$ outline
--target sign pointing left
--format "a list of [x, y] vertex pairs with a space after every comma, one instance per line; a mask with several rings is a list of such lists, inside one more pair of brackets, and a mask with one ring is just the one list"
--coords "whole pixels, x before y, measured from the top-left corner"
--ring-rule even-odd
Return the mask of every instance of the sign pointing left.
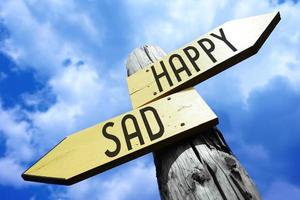
[[218, 122], [217, 117], [195, 90], [190, 88], [186, 90], [176, 93], [147, 105], [98, 124], [67, 137], [25, 172], [21, 175], [25, 180], [58, 184], [69, 185], [77, 182], [116, 166], [152, 151], [163, 145], [166, 145], [195, 133], [199, 133], [203, 129], [216, 125]]

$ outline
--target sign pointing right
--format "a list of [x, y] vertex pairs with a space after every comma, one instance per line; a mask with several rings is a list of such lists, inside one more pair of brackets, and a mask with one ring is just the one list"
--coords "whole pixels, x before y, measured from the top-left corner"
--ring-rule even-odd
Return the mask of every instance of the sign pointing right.
[[253, 55], [258, 51], [275, 27], [280, 20], [280, 16], [279, 12], [271, 13], [227, 22], [192, 42], [160, 59], [127, 78], [128, 85], [132, 103], [134, 108], [139, 107], [169, 94], [197, 84], [221, 72], [239, 62]]

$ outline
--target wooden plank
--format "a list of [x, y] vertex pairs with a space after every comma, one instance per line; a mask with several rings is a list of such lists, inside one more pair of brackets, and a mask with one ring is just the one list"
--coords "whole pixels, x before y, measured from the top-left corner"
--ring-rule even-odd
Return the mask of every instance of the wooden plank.
[[[237, 158], [232, 153], [221, 132], [216, 127], [211, 127], [207, 130], [203, 131], [199, 130], [197, 135], [188, 138], [153, 152], [156, 169], [156, 173], [160, 194], [162, 200], [201, 200], [205, 199], [224, 200], [247, 200], [251, 199], [256, 200], [260, 199], [259, 194], [251, 178]], [[127, 66], [128, 74], [130, 75], [142, 69], [150, 63], [155, 61], [166, 55], [162, 49], [157, 46], [146, 46], [135, 49], [130, 55], [128, 59]]]
[[256, 189], [254, 182], [250, 179], [248, 174], [236, 157], [230, 153], [220, 151], [220, 148], [210, 148], [214, 146], [213, 142], [208, 142], [208, 145], [203, 145], [203, 138], [199, 137], [194, 140], [193, 143], [195, 149], [201, 156], [202, 161], [208, 168], [212, 169], [211, 172], [214, 178], [219, 184], [219, 190], [223, 192], [224, 196], [228, 199], [260, 199], [260, 196]]
[[204, 129], [217, 124], [217, 117], [195, 90], [191, 89], [186, 90], [176, 93], [147, 105], [98, 124], [94, 126], [76, 133], [66, 138], [31, 167], [21, 175], [26, 180], [69, 185], [116, 166], [161, 147], [177, 141], [194, 133], [194, 130]]
[[151, 62], [145, 67], [127, 78], [129, 91], [133, 107], [136, 108], [174, 92], [193, 86], [217, 74], [239, 62], [255, 54], [260, 48], [280, 20], [280, 16], [279, 12], [275, 12], [267, 14], [243, 19], [230, 21], [220, 26], [190, 43], [180, 48], [158, 60], [152, 63]]

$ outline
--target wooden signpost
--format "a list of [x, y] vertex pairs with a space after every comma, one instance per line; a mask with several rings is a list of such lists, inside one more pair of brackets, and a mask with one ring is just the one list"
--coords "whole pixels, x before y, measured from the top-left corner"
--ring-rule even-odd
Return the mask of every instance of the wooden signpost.
[[[200, 200], [207, 199], [222, 200], [226, 199], [235, 200], [246, 200], [253, 199], [258, 200], [260, 197], [255, 185], [246, 171], [239, 161], [231, 151], [222, 134], [216, 127], [211, 127], [204, 131], [198, 130], [194, 136], [157, 150], [153, 152], [154, 161], [155, 163], [157, 180], [160, 193], [162, 200]], [[151, 46], [147, 45], [141, 48], [137, 48], [129, 55], [127, 65], [128, 75], [132, 75], [156, 60], [166, 55], [162, 49], [156, 46]]]
[[[68, 185], [75, 183], [152, 151], [159, 152], [154, 154], [161, 197], [165, 199], [200, 199], [204, 197], [216, 199], [258, 199], [259, 197], [252, 182], [238, 161], [232, 154], [220, 132], [213, 128], [218, 122], [217, 117], [195, 90], [191, 87], [209, 78], [256, 53], [280, 20], [280, 13], [278, 12], [227, 22], [212, 31], [166, 56], [160, 49], [151, 51], [145, 47], [144, 55], [131, 56], [127, 63], [128, 71], [128, 86], [134, 110], [68, 136], [21, 175], [25, 180]], [[191, 139], [187, 142], [177, 143], [175, 148], [170, 145], [196, 134], [199, 133], [198, 139]], [[172, 163], [177, 162], [185, 166], [174, 169]], [[193, 180], [197, 180], [201, 187], [197, 189]], [[185, 178], [175, 173], [188, 174]], [[194, 157], [186, 152], [195, 151]], [[208, 182], [209, 187], [205, 188], [203, 182]], [[144, 51], [134, 51], [136, 55]], [[218, 165], [209, 165], [215, 161]], [[193, 173], [195, 169], [202, 172]], [[222, 185], [216, 180], [222, 180]], [[211, 177], [212, 182], [206, 181]], [[185, 184], [187, 189], [182, 189]], [[249, 193], [247, 188], [253, 191]], [[142, 63], [140, 59], [144, 59]]]
[[62, 141], [52, 150], [42, 158], [22, 175], [25, 180], [69, 185], [82, 180], [99, 173], [154, 150], [160, 146], [169, 144], [182, 138], [187, 137], [200, 130], [204, 130], [217, 124], [217, 117], [195, 90], [190, 88], [171, 95], [132, 111], [121, 115], [76, 133], [67, 137]]

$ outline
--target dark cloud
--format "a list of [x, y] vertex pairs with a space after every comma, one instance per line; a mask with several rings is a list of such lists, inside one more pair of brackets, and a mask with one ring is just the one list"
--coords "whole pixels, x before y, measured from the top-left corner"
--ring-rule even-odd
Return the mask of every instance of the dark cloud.
[[67, 67], [71, 65], [72, 63], [71, 59], [70, 58], [66, 58], [68, 59], [65, 59], [62, 63], [63, 66]]

